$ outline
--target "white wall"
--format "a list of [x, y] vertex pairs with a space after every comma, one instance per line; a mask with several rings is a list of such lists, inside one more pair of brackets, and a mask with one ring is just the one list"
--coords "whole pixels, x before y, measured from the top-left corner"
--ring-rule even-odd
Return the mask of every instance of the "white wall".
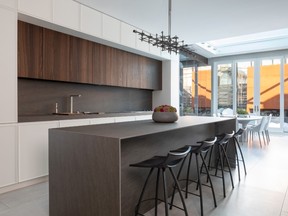
[[153, 99], [152, 104], [153, 108], [154, 108], [160, 105], [166, 105], [164, 104], [175, 106], [179, 112], [179, 91], [180, 93], [179, 87], [180, 83], [179, 82], [180, 77], [179, 70], [179, 61], [178, 57], [179, 56], [175, 57], [171, 60], [162, 61], [162, 91], [154, 91], [153, 94]]
[[2, 0], [0, 3], [0, 27], [1, 31], [0, 36], [0, 94], [1, 101], [0, 110], [0, 123], [12, 123], [17, 121], [17, 11], [9, 7], [15, 4], [7, 4], [12, 2], [6, 2]]

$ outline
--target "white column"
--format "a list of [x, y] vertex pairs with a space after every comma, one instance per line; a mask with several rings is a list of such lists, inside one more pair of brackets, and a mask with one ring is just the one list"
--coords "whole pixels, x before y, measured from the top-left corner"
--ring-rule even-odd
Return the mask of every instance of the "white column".
[[179, 77], [180, 79], [179, 72], [179, 56], [175, 56], [169, 60], [162, 61], [162, 90], [160, 91], [154, 91], [153, 94], [153, 104], [152, 102], [153, 109], [158, 106], [168, 104], [166, 105], [171, 105], [177, 108], [178, 112], [179, 110]]
[[0, 112], [0, 123], [10, 123], [17, 122], [17, 14], [16, 10], [4, 7], [0, 6], [0, 27], [1, 31], [0, 38], [0, 94], [1, 101]]

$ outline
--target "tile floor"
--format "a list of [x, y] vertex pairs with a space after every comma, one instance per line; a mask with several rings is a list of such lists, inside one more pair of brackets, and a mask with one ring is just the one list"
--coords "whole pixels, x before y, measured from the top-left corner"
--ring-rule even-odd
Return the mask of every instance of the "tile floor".
[[[234, 172], [235, 187], [232, 192], [231, 187], [227, 186], [227, 197], [224, 199], [222, 195], [221, 179], [214, 179], [214, 183], [218, 207], [214, 208], [213, 202], [211, 198], [210, 191], [204, 187], [204, 216], [288, 216], [288, 197], [287, 193], [288, 185], [288, 134], [283, 134], [273, 133], [271, 136], [271, 144], [261, 149], [256, 139], [253, 146], [245, 144], [243, 146], [243, 151], [245, 156], [248, 175], [245, 178], [242, 171], [242, 177], [241, 182], [238, 182], [237, 172]], [[0, 195], [0, 216], [49, 216], [48, 205], [48, 183], [46, 182]], [[200, 215], [199, 198], [191, 195], [186, 199], [189, 215], [194, 216]], [[176, 216], [184, 215], [183, 212], [174, 208], [170, 212], [172, 216]], [[147, 216], [153, 216], [153, 210], [145, 214]], [[164, 215], [160, 205], [159, 215]]]

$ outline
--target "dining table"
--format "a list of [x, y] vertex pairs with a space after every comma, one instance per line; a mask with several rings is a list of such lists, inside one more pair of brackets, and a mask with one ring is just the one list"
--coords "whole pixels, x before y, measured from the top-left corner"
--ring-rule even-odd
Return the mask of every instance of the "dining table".
[[257, 121], [262, 119], [262, 116], [248, 116], [246, 117], [237, 117], [237, 119], [238, 123], [239, 123], [241, 124], [243, 129], [247, 128], [247, 126], [250, 122]]
[[[249, 116], [241, 117], [239, 116], [236, 118], [238, 122], [239, 123], [241, 124], [243, 129], [246, 129], [249, 123], [252, 122], [258, 121], [262, 119], [262, 116]], [[248, 143], [248, 137], [247, 130], [245, 130], [243, 134], [243, 138], [241, 138], [242, 143], [243, 141], [247, 141]]]

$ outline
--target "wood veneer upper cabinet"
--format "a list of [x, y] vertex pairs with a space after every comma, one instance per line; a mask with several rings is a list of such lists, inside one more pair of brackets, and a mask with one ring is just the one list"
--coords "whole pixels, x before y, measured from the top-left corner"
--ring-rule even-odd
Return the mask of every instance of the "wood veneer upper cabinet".
[[46, 79], [51, 80], [66, 81], [70, 81], [69, 70], [69, 66], [70, 48], [69, 44], [70, 36], [65, 34], [47, 29], [43, 29], [43, 78]]
[[69, 81], [75, 82], [86, 83], [92, 83], [93, 79], [92, 78], [92, 66], [93, 54], [92, 56], [93, 48], [93, 43], [87, 40], [80, 39], [80, 38], [70, 36], [70, 53], [69, 62], [70, 60], [69, 69]]
[[148, 89], [161, 90], [162, 88], [162, 62], [152, 59], [142, 57], [140, 60], [141, 61], [140, 65], [141, 65], [140, 71], [141, 75], [141, 88]]
[[37, 78], [42, 79], [43, 77], [43, 28], [30, 24], [18, 20], [18, 76], [20, 77]]
[[50, 80], [104, 85], [125, 87], [145, 89], [158, 90], [162, 88], [161, 83], [162, 63], [159, 61], [114, 48], [89, 41], [62, 33], [36, 26], [26, 23], [20, 22], [19, 27], [19, 50], [18, 54], [19, 66], [19, 77], [37, 78], [41, 79]]
[[94, 43], [93, 45], [92, 62], [92, 83], [101, 85], [104, 84], [104, 73], [106, 65], [104, 63], [104, 56], [102, 53], [104, 52], [105, 48], [105, 46], [103, 45]]
[[123, 72], [124, 74], [123, 65], [123, 61], [124, 57], [123, 56], [125, 52], [122, 51], [114, 48], [108, 47], [107, 46], [106, 59], [106, 82], [108, 85], [117, 86], [121, 86], [125, 87], [126, 85], [126, 80], [123, 79]]
[[124, 69], [127, 65], [125, 61], [123, 56], [125, 56], [126, 52], [110, 47], [103, 45], [98, 44], [94, 44], [93, 49], [93, 83], [96, 84], [126, 87], [126, 77]]
[[127, 63], [128, 66], [126, 74], [127, 74], [127, 87], [136, 88], [140, 88], [141, 86], [141, 70], [140, 72], [141, 65], [139, 65], [140, 61], [139, 62], [139, 57], [140, 56], [129, 53]]

